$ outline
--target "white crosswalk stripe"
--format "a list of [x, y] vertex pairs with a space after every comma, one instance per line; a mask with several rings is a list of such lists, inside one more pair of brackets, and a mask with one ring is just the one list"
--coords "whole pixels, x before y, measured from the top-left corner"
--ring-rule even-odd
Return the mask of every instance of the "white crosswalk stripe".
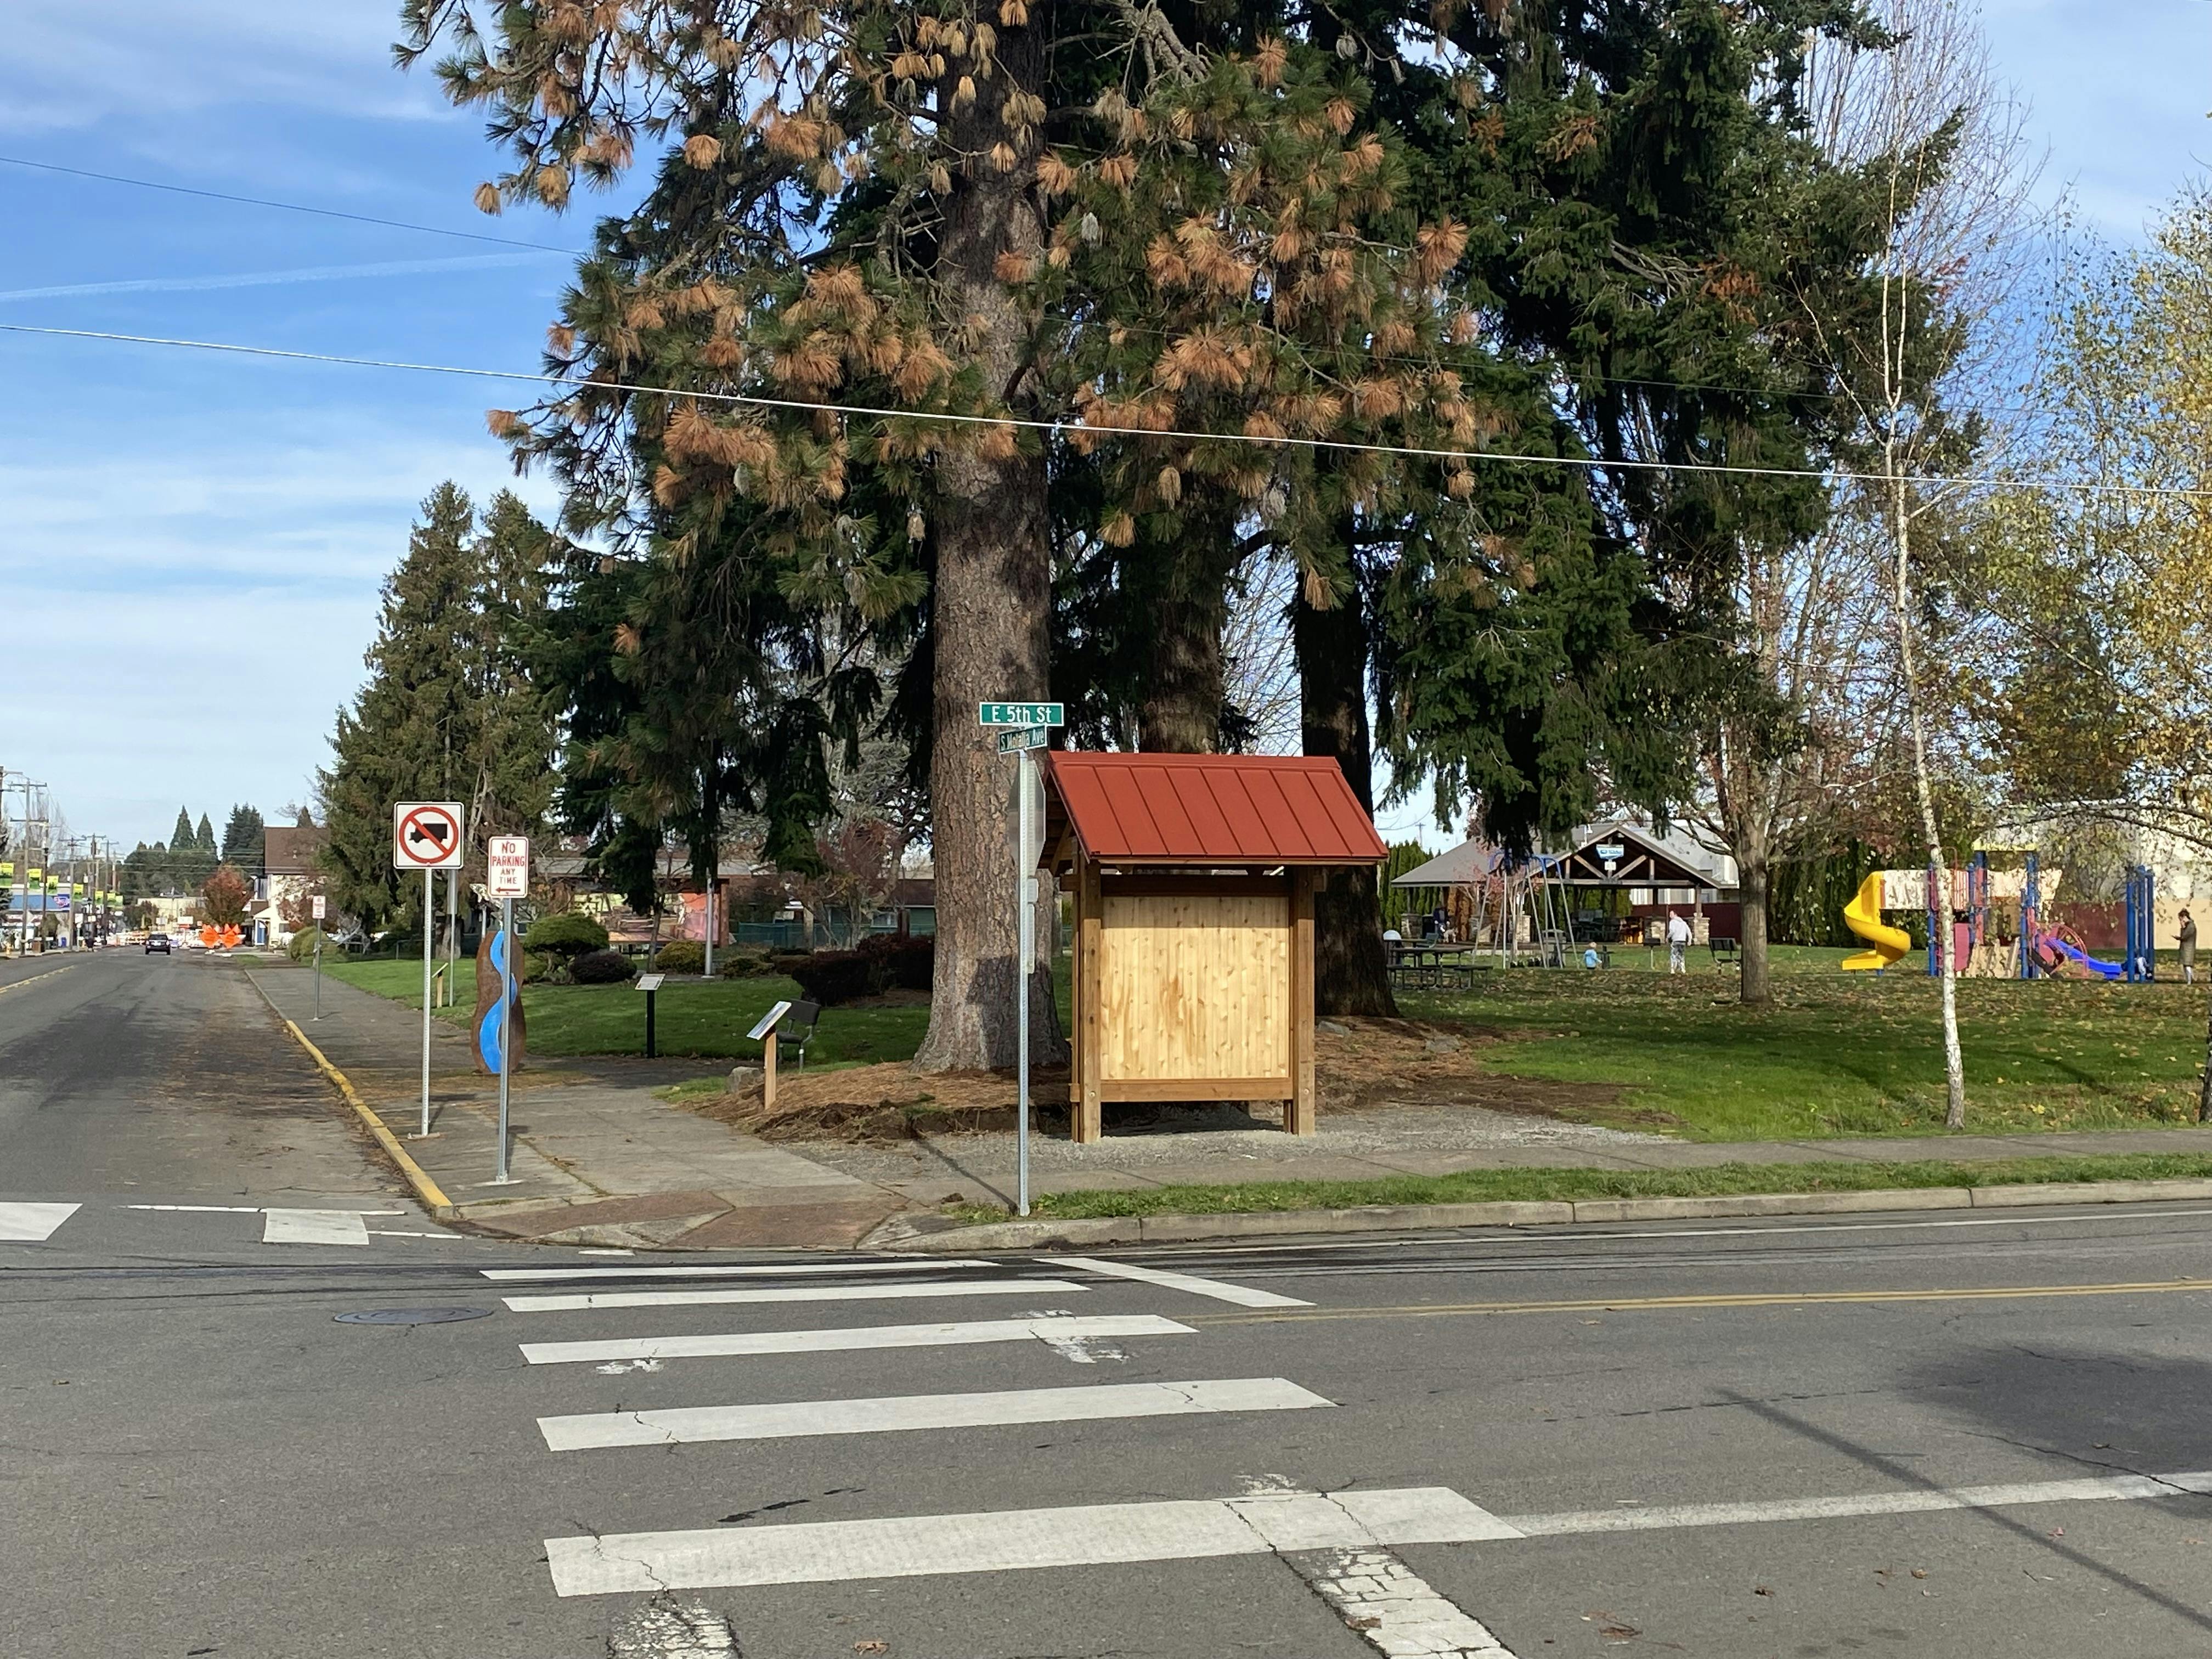
[[1223, 1499], [1180, 1500], [890, 1518], [552, 1539], [546, 1547], [556, 1589], [562, 1595], [820, 1583], [1266, 1554], [1281, 1552], [1474, 1540], [1508, 1535], [1489, 1513], [1447, 1487], [1272, 1494]]
[[298, 1243], [367, 1247], [369, 1241], [365, 1218], [361, 1212], [349, 1210], [269, 1208], [264, 1211], [264, 1243]]
[[541, 1418], [538, 1425], [552, 1450], [936, 1430], [1202, 1413], [1328, 1408], [1332, 1402], [1279, 1377], [1136, 1383], [636, 1411]]
[[514, 1312], [571, 1311], [594, 1309], [951, 1297], [966, 1296], [1029, 1296], [1082, 1292], [1083, 1287], [1063, 1279], [1012, 1279], [943, 1281], [911, 1285], [858, 1284], [818, 1284], [799, 1286], [696, 1291], [614, 1291], [508, 1297], [502, 1300]]
[[653, 1360], [967, 1345], [1031, 1340], [1055, 1343], [1165, 1334], [1194, 1334], [1193, 1328], [1161, 1316], [1146, 1315], [1085, 1317], [1062, 1315], [1002, 1320], [521, 1344], [520, 1351], [527, 1363], [536, 1364]]
[[1124, 1279], [1181, 1291], [1247, 1307], [1306, 1307], [1313, 1304], [1298, 1298], [1184, 1273], [1095, 1258], [1078, 1256], [1038, 1257], [1039, 1261], [1057, 1268], [1079, 1267], [1105, 1276]]
[[49, 1237], [82, 1206], [74, 1202], [0, 1201], [0, 1242], [42, 1242]]
[[992, 1264], [983, 1260], [951, 1259], [921, 1261], [908, 1260], [708, 1267], [672, 1266], [550, 1269], [480, 1269], [483, 1278], [497, 1282], [544, 1282], [658, 1278], [697, 1279], [734, 1277], [783, 1277], [877, 1273], [921, 1273], [934, 1271], [988, 1267]]

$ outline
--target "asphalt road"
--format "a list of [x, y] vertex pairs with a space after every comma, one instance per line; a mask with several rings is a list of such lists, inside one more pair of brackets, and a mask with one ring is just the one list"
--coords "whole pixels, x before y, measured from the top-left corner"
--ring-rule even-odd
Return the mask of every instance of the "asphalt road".
[[[49, 1656], [375, 1656], [516, 1659], [743, 1653], [753, 1659], [1365, 1655], [2077, 1656], [2212, 1654], [2212, 1209], [2185, 1206], [1656, 1226], [939, 1263], [591, 1255], [438, 1235], [378, 1172], [298, 1052], [226, 963], [115, 956], [30, 982], [40, 963], [0, 967], [0, 1653]], [[483, 1309], [484, 1317], [410, 1326], [338, 1322], [349, 1312]]]

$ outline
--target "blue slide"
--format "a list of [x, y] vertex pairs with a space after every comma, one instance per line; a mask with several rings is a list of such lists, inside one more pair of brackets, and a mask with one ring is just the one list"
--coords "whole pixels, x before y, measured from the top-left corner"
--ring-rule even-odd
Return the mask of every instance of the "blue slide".
[[2042, 942], [2079, 965], [2107, 980], [2115, 980], [2122, 977], [2124, 971], [2123, 964], [2105, 962], [2091, 957], [2070, 942], [2051, 935], [2046, 935]]

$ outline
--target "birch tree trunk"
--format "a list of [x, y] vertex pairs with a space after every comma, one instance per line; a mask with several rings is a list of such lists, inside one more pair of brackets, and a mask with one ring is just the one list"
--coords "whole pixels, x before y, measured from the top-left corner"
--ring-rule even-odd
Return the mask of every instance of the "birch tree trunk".
[[[1753, 810], [1735, 830], [1733, 838], [1739, 884], [1740, 920], [1740, 1002], [1760, 1006], [1771, 1001], [1767, 918], [1771, 868], [1769, 826], [1761, 812]], [[1753, 792], [1764, 799], [1767, 791], [1756, 787]]]
[[[1948, 871], [1942, 850], [1928, 764], [1923, 706], [1917, 671], [1910, 579], [1911, 518], [1905, 483], [1899, 471], [1893, 424], [1885, 443], [1885, 474], [1890, 497], [1895, 556], [1893, 596], [1900, 664], [1911, 732], [1916, 787], [1928, 856], [1928, 877], [1931, 885]], [[1930, 912], [1942, 921], [1936, 944], [1942, 963], [1942, 1018], [1946, 1074], [1946, 1128], [1963, 1129], [1966, 1118], [1956, 999], [1956, 964], [1949, 927], [1948, 881], [1940, 905], [1930, 892]]]

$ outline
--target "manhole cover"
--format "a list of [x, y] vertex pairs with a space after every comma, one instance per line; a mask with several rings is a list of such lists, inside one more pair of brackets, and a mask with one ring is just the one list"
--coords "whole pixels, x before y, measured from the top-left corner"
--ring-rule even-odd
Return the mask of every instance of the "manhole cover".
[[495, 1310], [486, 1308], [450, 1307], [380, 1309], [345, 1312], [334, 1316], [336, 1322], [407, 1325], [459, 1322], [489, 1316]]

